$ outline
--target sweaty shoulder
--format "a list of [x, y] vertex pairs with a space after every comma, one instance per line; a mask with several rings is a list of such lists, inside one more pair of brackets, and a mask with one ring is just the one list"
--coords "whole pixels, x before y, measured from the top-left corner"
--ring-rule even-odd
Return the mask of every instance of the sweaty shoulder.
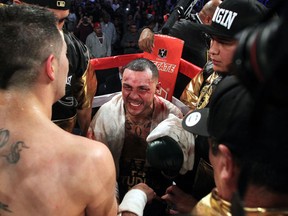
[[115, 167], [112, 156], [109, 150], [103, 143], [92, 140], [82, 137], [77, 136], [73, 147], [75, 152], [72, 154], [77, 154], [75, 164], [78, 167], [76, 172], [77, 174], [79, 183], [83, 185], [82, 190], [85, 195], [81, 198], [86, 200], [87, 205], [86, 209], [87, 215], [111, 215], [116, 213], [116, 209], [115, 188], [115, 184], [116, 174]]
[[100, 142], [83, 137], [79, 136], [75, 136], [72, 140], [71, 147], [73, 146], [73, 148], [71, 148], [71, 154], [76, 155], [74, 156], [80, 160], [84, 158], [82, 157], [89, 159], [89, 161], [99, 162], [102, 163], [106, 161], [108, 164], [108, 166], [110, 162], [113, 166], [113, 160], [111, 156], [111, 154], [107, 146]]
[[[65, 176], [68, 177], [67, 182], [71, 182], [71, 188], [79, 187], [77, 188], [83, 191], [79, 194], [85, 194], [81, 199], [86, 201], [86, 203], [92, 203], [93, 208], [99, 208], [94, 206], [105, 201], [101, 199], [113, 199], [113, 195], [115, 191], [115, 185], [116, 173], [114, 164], [112, 156], [109, 149], [102, 143], [97, 141], [91, 140], [87, 138], [73, 135], [71, 138], [71, 142], [66, 144], [65, 148], [63, 148], [64, 154], [67, 147], [67, 158], [62, 162], [66, 164], [68, 170], [71, 170], [71, 174]], [[70, 181], [71, 175], [73, 175], [74, 181]], [[74, 185], [74, 182], [77, 182], [77, 185]], [[107, 194], [104, 197], [103, 194]]]

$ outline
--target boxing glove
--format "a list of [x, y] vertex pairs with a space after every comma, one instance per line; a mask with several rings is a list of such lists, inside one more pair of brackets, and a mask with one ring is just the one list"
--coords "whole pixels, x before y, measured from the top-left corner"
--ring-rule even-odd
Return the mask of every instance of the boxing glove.
[[183, 152], [178, 143], [172, 138], [168, 136], [165, 136], [158, 138], [148, 143], [147, 151], [146, 152], [146, 156], [147, 160], [151, 167], [161, 170], [163, 175], [168, 178], [173, 178], [177, 176], [183, 164], [184, 156], [183, 157]]

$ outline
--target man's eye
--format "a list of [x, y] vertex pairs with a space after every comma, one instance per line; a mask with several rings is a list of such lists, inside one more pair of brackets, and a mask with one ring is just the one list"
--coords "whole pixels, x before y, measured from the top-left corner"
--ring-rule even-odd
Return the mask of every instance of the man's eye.
[[126, 90], [130, 90], [131, 88], [131, 87], [123, 85], [123, 88]]
[[145, 88], [139, 88], [139, 91], [144, 92], [150, 91], [148, 90], [150, 89]]
[[220, 39], [216, 39], [217, 42], [221, 44], [230, 45], [234, 44], [235, 42], [235, 40]]
[[235, 42], [231, 41], [223, 40], [224, 41], [220, 41], [218, 42], [226, 45], [234, 44], [233, 43]]

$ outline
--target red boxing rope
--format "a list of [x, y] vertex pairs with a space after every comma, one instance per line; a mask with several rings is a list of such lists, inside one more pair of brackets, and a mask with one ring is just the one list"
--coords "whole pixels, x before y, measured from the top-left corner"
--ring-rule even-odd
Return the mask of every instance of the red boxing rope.
[[[100, 58], [95, 58], [90, 60], [90, 62], [94, 70], [100, 70], [105, 69], [114, 68], [126, 65], [127, 64], [131, 61], [138, 58], [142, 58], [144, 55], [143, 53], [140, 53], [136, 54], [128, 54], [116, 56]], [[180, 61], [179, 72], [191, 78], [191, 79], [197, 75], [201, 70], [201, 68], [181, 58]]]
[[100, 58], [95, 58], [90, 60], [90, 62], [94, 70], [100, 70], [112, 68], [115, 68], [126, 65], [127, 64], [131, 61], [138, 58], [142, 58], [143, 57], [143, 53], [138, 53], [140, 54], [128, 54], [116, 56]]
[[179, 72], [191, 78], [191, 79], [195, 77], [195, 76], [203, 69], [199, 67], [181, 58], [180, 61]]

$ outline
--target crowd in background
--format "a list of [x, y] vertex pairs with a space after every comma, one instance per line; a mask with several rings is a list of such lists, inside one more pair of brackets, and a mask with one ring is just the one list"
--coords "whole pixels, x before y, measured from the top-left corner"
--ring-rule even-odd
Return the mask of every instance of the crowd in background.
[[[85, 44], [89, 34], [93, 33], [95, 23], [102, 23], [102, 30], [106, 35], [108, 37], [115, 37], [106, 33], [103, 29], [105, 17], [115, 30], [116, 35], [116, 39], [113, 39], [111, 43], [111, 55], [117, 55], [143, 52], [139, 48], [137, 43], [131, 41], [132, 45], [125, 43], [131, 37], [136, 40], [140, 35], [142, 28], [147, 26], [155, 32], [159, 32], [165, 21], [165, 17], [170, 14], [177, 5], [178, 0], [72, 0], [72, 4], [69, 15], [66, 20], [64, 28], [68, 31], [74, 33], [76, 37], [80, 39]], [[199, 12], [207, 1], [208, 0], [198, 0], [197, 4], [194, 7], [192, 13]], [[13, 0], [0, 0], [0, 2], [7, 4], [12, 4]], [[264, 4], [268, 4], [270, 0], [258, 0]], [[131, 31], [137, 32], [137, 35], [131, 36]]]
[[[71, 8], [69, 17], [67, 19], [65, 27], [68, 31], [72, 32], [85, 43], [86, 38], [93, 30], [93, 24], [97, 22], [103, 22], [104, 17], [108, 17], [109, 21], [114, 25], [117, 36], [116, 41], [112, 41], [112, 55], [126, 54], [130, 53], [125, 52], [125, 45], [122, 40], [124, 36], [130, 33], [130, 26], [133, 25], [133, 30], [136, 27], [138, 34], [144, 26], [149, 26], [155, 32], [159, 31], [164, 22], [164, 15], [169, 14], [177, 4], [177, 0], [111, 0], [74, 0]], [[194, 8], [196, 12], [201, 9], [206, 0], [199, 0], [197, 4]], [[132, 53], [141, 52], [140, 48], [132, 50]], [[86, 28], [82, 28], [81, 25], [86, 25]]]

